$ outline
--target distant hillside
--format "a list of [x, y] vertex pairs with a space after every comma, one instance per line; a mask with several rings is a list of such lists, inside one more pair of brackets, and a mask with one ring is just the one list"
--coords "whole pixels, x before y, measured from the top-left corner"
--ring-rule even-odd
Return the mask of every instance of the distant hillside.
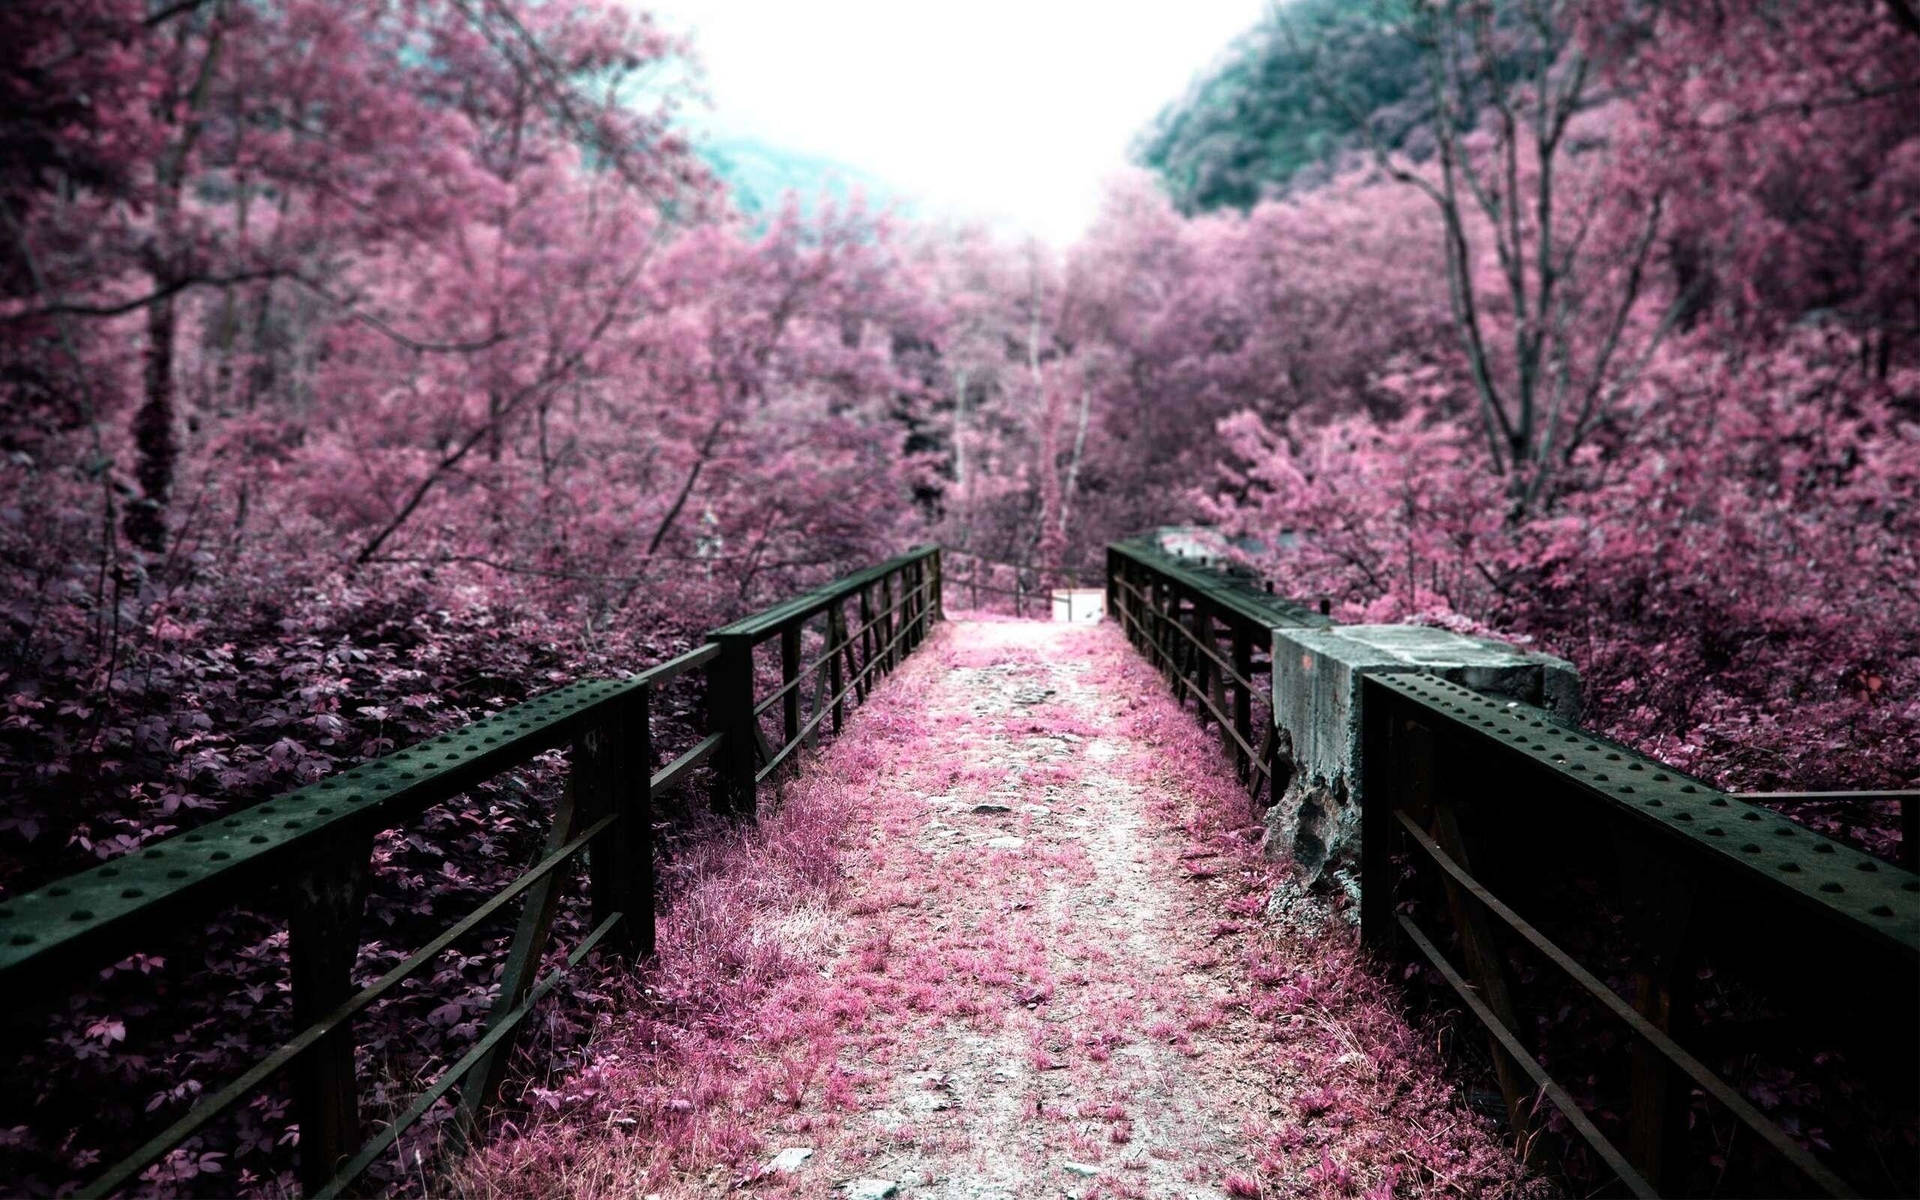
[[857, 190], [865, 196], [870, 209], [878, 209], [899, 199], [891, 188], [873, 177], [835, 160], [798, 153], [751, 138], [714, 138], [701, 145], [700, 154], [728, 188], [742, 212], [756, 216], [777, 207], [789, 191], [798, 195], [803, 209], [811, 209], [823, 195], [843, 203]]
[[[1135, 161], [1159, 173], [1177, 204], [1188, 213], [1228, 206], [1248, 208], [1266, 192], [1284, 186], [1303, 170], [1326, 161], [1358, 141], [1354, 111], [1370, 115], [1394, 109], [1419, 92], [1420, 68], [1416, 47], [1391, 26], [1392, 6], [1361, 0], [1294, 0], [1237, 40], [1184, 97], [1164, 110], [1135, 146]], [[1389, 118], [1376, 124], [1388, 141], [1398, 141], [1413, 121]], [[1330, 97], [1326, 81], [1335, 81], [1340, 100]]]

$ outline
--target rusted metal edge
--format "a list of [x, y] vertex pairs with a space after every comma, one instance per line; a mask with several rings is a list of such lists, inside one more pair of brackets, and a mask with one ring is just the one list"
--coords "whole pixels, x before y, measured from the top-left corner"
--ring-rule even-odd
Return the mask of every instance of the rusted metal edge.
[[1490, 697], [1438, 677], [1409, 674], [1367, 674], [1363, 686], [1381, 688], [1416, 704], [1435, 721], [1552, 772], [1563, 784], [1674, 843], [1702, 854], [1735, 874], [1863, 934], [1868, 941], [1920, 957], [1920, 876], [1823, 836], [1779, 814], [1734, 797], [1621, 744], [1561, 722], [1536, 706]]
[[1795, 1168], [1831, 1196], [1851, 1196], [1855, 1194], [1841, 1178], [1817, 1160], [1734, 1089], [1599, 979], [1492, 893], [1439, 846], [1404, 810], [1395, 812], [1399, 823], [1429, 857], [1487, 910], [1560, 969], [1654, 1049], [1773, 1148]]

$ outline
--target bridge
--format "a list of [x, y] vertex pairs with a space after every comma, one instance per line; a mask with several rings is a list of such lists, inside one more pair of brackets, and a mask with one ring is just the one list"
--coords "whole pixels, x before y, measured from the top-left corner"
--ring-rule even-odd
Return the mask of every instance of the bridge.
[[[859, 1008], [836, 1078], [867, 1080], [838, 1101], [853, 1116], [760, 1131], [788, 1144], [766, 1177], [800, 1195], [1266, 1195], [1276, 1174], [1300, 1192], [1358, 1188], [1352, 1164], [1402, 1155], [1381, 1195], [1461, 1190], [1404, 1146], [1444, 1144], [1473, 1179], [1570, 1176], [1610, 1194], [1899, 1194], [1913, 1166], [1872, 1161], [1858, 1123], [1783, 1121], [1726, 1064], [1801, 1073], [1911, 1132], [1920, 1003], [1920, 884], [1910, 864], [1882, 861], [1582, 728], [1550, 677], [1365, 636], [1251, 578], [1145, 538], [1108, 547], [1100, 625], [1019, 619], [1051, 598], [1043, 576], [924, 547], [718, 629], [700, 647], [626, 678], [590, 678], [0, 903], [0, 971], [13, 1039], [43, 1038], [47, 1015], [94, 973], [245, 899], [284, 925], [292, 1022], [285, 1042], [162, 1127], [128, 1132], [126, 1150], [78, 1194], [100, 1197], [142, 1188], [143, 1172], [277, 1087], [290, 1096], [304, 1193], [347, 1195], [422, 1121], [470, 1130], [495, 1112], [517, 1037], [591, 957], [641, 981], [654, 972], [674, 816], [700, 808], [747, 827], [831, 786], [847, 805], [845, 891], [813, 1002]], [[366, 968], [363, 910], [377, 840], [465, 792], [560, 750], [567, 774], [539, 854], [483, 902], [384, 970]], [[424, 1088], [371, 1105], [355, 1025], [486, 930], [510, 927], [491, 1013]], [[1410, 1040], [1401, 1013], [1459, 1013], [1444, 1063]], [[1513, 1158], [1466, 1163], [1473, 1136], [1442, 1126], [1495, 1117]]]

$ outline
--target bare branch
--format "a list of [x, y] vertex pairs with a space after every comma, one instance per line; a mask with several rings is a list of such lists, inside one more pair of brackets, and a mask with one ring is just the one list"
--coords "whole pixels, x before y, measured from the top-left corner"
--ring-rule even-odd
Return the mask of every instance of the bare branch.
[[0, 317], [0, 325], [18, 324], [55, 316], [73, 316], [103, 318], [122, 316], [150, 306], [191, 288], [206, 286], [227, 286], [252, 281], [277, 278], [288, 273], [280, 268], [261, 268], [224, 275], [191, 275], [171, 280], [142, 296], [124, 301], [88, 303], [64, 301], [51, 302], [35, 308]]

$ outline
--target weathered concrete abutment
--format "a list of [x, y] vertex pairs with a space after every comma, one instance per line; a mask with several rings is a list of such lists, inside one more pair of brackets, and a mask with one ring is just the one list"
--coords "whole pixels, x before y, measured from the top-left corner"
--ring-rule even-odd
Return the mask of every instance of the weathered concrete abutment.
[[1536, 705], [1573, 724], [1580, 714], [1579, 676], [1571, 663], [1496, 640], [1414, 625], [1350, 625], [1324, 629], [1274, 629], [1272, 645], [1273, 714], [1278, 738], [1273, 795], [1278, 798], [1266, 814], [1269, 853], [1292, 859], [1307, 886], [1337, 886], [1357, 897], [1360, 811], [1355, 781], [1359, 778], [1362, 721], [1360, 680], [1368, 674], [1415, 673], [1434, 675], [1489, 695]]

